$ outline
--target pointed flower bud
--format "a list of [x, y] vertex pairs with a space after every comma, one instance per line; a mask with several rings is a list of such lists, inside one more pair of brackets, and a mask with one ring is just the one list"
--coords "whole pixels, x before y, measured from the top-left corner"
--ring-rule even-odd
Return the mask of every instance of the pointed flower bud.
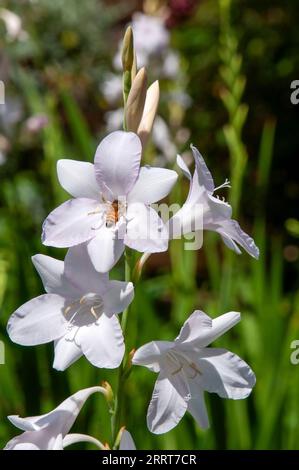
[[126, 71], [131, 72], [134, 60], [134, 49], [133, 32], [131, 26], [129, 26], [126, 31], [124, 37], [123, 41], [122, 54], [122, 59], [123, 71], [126, 72]]
[[138, 127], [140, 123], [143, 114], [145, 103], [146, 98], [147, 82], [147, 73], [145, 68], [143, 67], [137, 74], [134, 80], [130, 91], [128, 97], [125, 109], [125, 117], [127, 129], [128, 131], [137, 132]]
[[137, 132], [138, 135], [141, 140], [143, 147], [145, 147], [152, 129], [158, 106], [160, 93], [159, 90], [159, 83], [160, 82], [156, 81], [148, 88], [146, 96], [145, 104], [142, 117]]
[[111, 386], [107, 381], [103, 381], [101, 384], [101, 386], [105, 391], [105, 397], [109, 405], [113, 403], [114, 398], [113, 391]]

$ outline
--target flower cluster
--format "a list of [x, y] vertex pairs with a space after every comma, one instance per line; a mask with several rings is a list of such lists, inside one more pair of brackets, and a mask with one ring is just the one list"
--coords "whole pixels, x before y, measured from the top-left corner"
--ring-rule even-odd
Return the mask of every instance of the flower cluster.
[[[131, 75], [133, 47], [128, 39], [123, 50], [125, 103], [125, 130], [113, 132], [104, 138], [95, 151], [94, 164], [71, 160], [59, 160], [57, 166], [58, 180], [71, 198], [52, 211], [43, 223], [42, 240], [45, 245], [68, 249], [65, 260], [61, 261], [42, 254], [33, 255], [32, 261], [42, 280], [46, 293], [29, 301], [17, 309], [9, 319], [7, 330], [12, 341], [27, 347], [54, 341], [54, 368], [63, 371], [83, 355], [94, 366], [100, 368], [119, 368], [125, 355], [125, 341], [118, 315], [127, 310], [134, 297], [134, 286], [130, 279], [123, 281], [109, 280], [109, 272], [120, 259], [127, 248], [148, 255], [168, 250], [169, 240], [201, 229], [218, 232], [227, 246], [239, 254], [242, 246], [252, 257], [258, 258], [258, 250], [253, 241], [232, 218], [231, 206], [214, 195], [216, 188], [211, 174], [198, 150], [191, 145], [196, 167], [193, 176], [181, 157], [176, 158], [178, 165], [190, 182], [189, 194], [182, 208], [165, 222], [152, 205], [166, 198], [179, 177], [174, 170], [145, 166], [141, 166], [142, 155], [152, 128], [157, 109], [159, 90], [156, 81], [147, 91], [142, 70]], [[147, 423], [150, 431], [157, 434], [165, 433], [174, 427], [188, 410], [202, 428], [207, 428], [209, 423], [204, 401], [204, 392], [216, 393], [222, 398], [241, 399], [249, 395], [255, 383], [255, 377], [249, 366], [236, 355], [226, 350], [206, 347], [240, 320], [239, 312], [229, 312], [213, 320], [203, 312], [196, 310], [188, 317], [175, 341], [153, 341], [137, 349], [125, 363], [130, 365], [142, 365], [159, 374], [148, 410]], [[104, 394], [113, 414], [118, 413], [110, 386], [90, 388], [77, 392], [48, 414], [31, 418], [9, 417], [10, 421], [25, 432], [8, 442], [6, 449], [61, 449], [73, 443], [84, 441], [92, 443], [103, 449], [108, 447], [93, 437], [68, 433], [88, 396], [96, 392]], [[130, 434], [122, 428], [114, 430], [113, 448], [135, 448]], [[230, 185], [227, 180], [221, 187]]]

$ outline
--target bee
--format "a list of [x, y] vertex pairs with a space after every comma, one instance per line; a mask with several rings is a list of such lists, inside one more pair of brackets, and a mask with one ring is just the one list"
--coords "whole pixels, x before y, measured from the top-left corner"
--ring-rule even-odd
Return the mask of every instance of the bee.
[[109, 228], [115, 225], [119, 219], [119, 207], [118, 200], [117, 202], [116, 200], [111, 203], [107, 203], [106, 206], [107, 206], [106, 213], [106, 227]]

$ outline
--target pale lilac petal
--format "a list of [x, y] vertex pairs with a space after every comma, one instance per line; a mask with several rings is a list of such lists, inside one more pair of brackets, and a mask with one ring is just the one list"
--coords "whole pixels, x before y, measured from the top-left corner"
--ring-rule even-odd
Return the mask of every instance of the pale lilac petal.
[[41, 429], [41, 427], [36, 424], [36, 421], [41, 417], [39, 416], [29, 417], [23, 418], [18, 415], [11, 415], [7, 417], [10, 422], [16, 427], [24, 431], [37, 431]]
[[227, 246], [235, 251], [236, 251], [239, 255], [240, 251], [236, 245], [237, 242], [248, 254], [257, 259], [258, 259], [259, 255], [259, 249], [255, 244], [254, 240], [241, 229], [237, 221], [233, 220], [225, 220], [221, 222], [220, 227], [215, 230], [219, 232]]
[[208, 315], [203, 312], [199, 310], [195, 310], [188, 318], [185, 322], [181, 329], [179, 334], [175, 340], [176, 342], [185, 343], [196, 341], [198, 341], [199, 337], [203, 337], [207, 334], [209, 334], [212, 327], [212, 319]]
[[123, 430], [120, 442], [119, 449], [120, 450], [136, 450], [136, 448], [135, 444], [131, 435], [127, 430]]
[[94, 266], [96, 270], [100, 273], [105, 273], [111, 270], [120, 258], [124, 250], [124, 240], [121, 238], [119, 238], [118, 232], [111, 228], [106, 228], [104, 225], [97, 233], [96, 237], [89, 241], [87, 245], [87, 249], [90, 259]]
[[66, 287], [65, 282], [63, 275], [64, 269], [64, 262], [42, 254], [37, 254], [31, 258], [34, 265], [40, 276], [44, 286], [46, 293], [54, 293], [62, 295], [66, 295], [65, 290]]
[[167, 225], [169, 233], [169, 238], [172, 239], [181, 238], [181, 236], [188, 234], [192, 232], [202, 231], [204, 227], [205, 204], [203, 198], [202, 200], [194, 203], [185, 202], [181, 209], [178, 210], [174, 215], [168, 222]]
[[[216, 197], [211, 194], [207, 194], [207, 202], [208, 210], [205, 211], [204, 224], [208, 230], [209, 229], [208, 225], [211, 224], [221, 223], [225, 219], [230, 219], [232, 215], [232, 207], [226, 201]], [[213, 230], [213, 227], [210, 229]]]
[[53, 437], [47, 433], [31, 431], [32, 432], [25, 432], [15, 437], [8, 442], [4, 448], [4, 450], [12, 450], [16, 451], [21, 450], [21, 451], [28, 450], [50, 450], [51, 448], [50, 446], [51, 442], [54, 442]]
[[132, 359], [132, 363], [135, 365], [141, 365], [146, 367], [154, 372], [160, 372], [160, 365], [161, 355], [165, 352], [173, 347], [174, 343], [169, 341], [153, 341], [142, 346], [136, 350]]
[[94, 265], [91, 261], [88, 251], [86, 243], [69, 248], [64, 263], [64, 274], [70, 285], [72, 285], [77, 291], [77, 298], [80, 293], [85, 294], [89, 292], [101, 294], [108, 288], [108, 282], [109, 278], [108, 273], [100, 273], [95, 269]]
[[150, 204], [159, 201], [167, 196], [176, 182], [178, 176], [175, 171], [162, 168], [158, 168], [147, 166], [140, 168], [139, 175], [133, 188], [128, 195], [127, 202], [141, 202], [146, 204]]
[[205, 187], [205, 189], [212, 194], [215, 188], [213, 178], [204, 160], [204, 159], [200, 153], [197, 148], [192, 145], [191, 144], [191, 148], [195, 162], [196, 170], [195, 172], [198, 179], [198, 181], [200, 185]]
[[88, 398], [93, 394], [97, 392], [104, 393], [104, 388], [96, 386], [80, 390], [72, 395], [65, 400], [56, 408], [50, 412], [46, 414], [39, 417], [36, 422], [38, 426], [51, 428], [55, 431], [56, 437], [61, 433], [63, 437], [68, 433], [75, 421], [81, 409], [85, 403]]
[[10, 339], [14, 342], [25, 346], [29, 346], [47, 343], [62, 336], [65, 331], [65, 319], [63, 315], [63, 311], [65, 306], [65, 299], [59, 295], [53, 294], [45, 294], [31, 300], [19, 307], [11, 316], [8, 322], [7, 329]]
[[104, 304], [103, 308], [106, 315], [109, 316], [113, 314], [117, 314], [124, 311], [132, 301], [134, 297], [134, 285], [130, 282], [114, 281], [110, 281], [107, 285], [107, 291], [104, 292], [102, 296]]
[[198, 392], [196, 397], [192, 397], [188, 402], [188, 410], [192, 416], [198, 424], [202, 429], [205, 429], [209, 428], [209, 420], [206, 407], [204, 400], [204, 396], [203, 392], [199, 391]]
[[5, 448], [7, 450], [62, 450], [63, 437], [67, 434], [74, 423], [82, 407], [88, 398], [94, 393], [99, 392], [105, 394], [105, 390], [101, 387], [91, 387], [79, 391], [62, 402], [57, 408], [46, 414], [39, 416], [26, 418], [22, 418], [18, 416], [9, 416], [11, 422], [22, 429], [32, 428], [33, 422], [36, 430], [32, 431], [27, 431], [9, 441]]
[[103, 313], [98, 321], [88, 326], [84, 326], [79, 329], [77, 336], [77, 340], [80, 344], [83, 352], [86, 357], [95, 367], [106, 368], [117, 368], [122, 361], [125, 349], [122, 331], [118, 319], [115, 315], [109, 318]]
[[53, 368], [60, 371], [64, 371], [65, 370], [76, 361], [83, 355], [81, 348], [77, 345], [75, 340], [71, 340], [64, 336], [55, 341], [54, 346], [55, 355], [54, 356]]
[[66, 159], [62, 159], [57, 161], [57, 169], [58, 179], [62, 187], [72, 196], [78, 198], [88, 198], [100, 201], [101, 199], [99, 186], [96, 180], [94, 166], [92, 163]]
[[162, 434], [167, 432], [174, 428], [185, 414], [188, 404], [172, 385], [166, 376], [160, 373], [155, 385], [151, 401], [148, 409], [147, 418], [147, 424], [150, 431], [156, 434]]
[[62, 445], [63, 447], [64, 448], [77, 443], [87, 442], [95, 445], [102, 450], [106, 450], [105, 449], [103, 445], [100, 441], [93, 437], [88, 435], [76, 433], [71, 433], [73, 434], [68, 434], [64, 437]]
[[[200, 311], [195, 311], [189, 318], [184, 325], [177, 339], [178, 347], [184, 348], [185, 345], [190, 346], [194, 346], [200, 348], [204, 348], [224, 334], [240, 321], [240, 312], [229, 312], [219, 316], [216, 318], [211, 320], [205, 313]], [[211, 322], [209, 322], [209, 318]]]
[[42, 240], [45, 245], [59, 247], [70, 247], [84, 242], [95, 236], [95, 230], [103, 221], [101, 214], [98, 213], [100, 205], [97, 201], [85, 198], [79, 198], [66, 201], [57, 208], [53, 210], [45, 220], [43, 224], [43, 229]]
[[255, 384], [255, 376], [253, 372], [246, 362], [236, 355], [224, 349], [211, 348], [207, 348], [199, 351], [196, 363], [201, 373], [199, 379], [202, 386], [205, 390], [212, 393], [217, 393], [221, 398], [241, 399], [246, 398], [251, 392]]
[[126, 196], [133, 187], [138, 176], [140, 164], [142, 149], [140, 140], [138, 136], [132, 132], [116, 131], [104, 138], [97, 148], [95, 156], [95, 171], [97, 180], [106, 199], [112, 201], [118, 198], [118, 196]]
[[176, 162], [179, 167], [183, 173], [185, 177], [189, 179], [191, 182], [192, 177], [191, 173], [188, 167], [183, 159], [180, 155], [177, 155], [177, 157]]
[[165, 225], [162, 220], [154, 209], [143, 204], [139, 203], [133, 203], [128, 206], [126, 217], [127, 217], [127, 232], [124, 240], [126, 245], [135, 250], [142, 252], [148, 252], [153, 253], [166, 251], [168, 247], [168, 232]]

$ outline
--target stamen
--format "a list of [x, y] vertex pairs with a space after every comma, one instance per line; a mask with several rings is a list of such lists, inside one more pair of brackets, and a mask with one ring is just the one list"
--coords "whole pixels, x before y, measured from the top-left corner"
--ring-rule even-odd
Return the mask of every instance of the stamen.
[[224, 183], [214, 189], [214, 192], [220, 189], [225, 188], [231, 188], [230, 181], [226, 178]]
[[87, 214], [88, 215], [93, 215], [97, 214], [101, 212], [101, 208], [99, 207], [94, 211], [92, 211]]
[[174, 375], [181, 371], [183, 367], [183, 365], [181, 365], [178, 369], [170, 373], [173, 375]]
[[98, 318], [98, 315], [96, 314], [94, 306], [93, 308], [92, 306], [90, 310], [91, 312], [91, 313], [97, 321]]

